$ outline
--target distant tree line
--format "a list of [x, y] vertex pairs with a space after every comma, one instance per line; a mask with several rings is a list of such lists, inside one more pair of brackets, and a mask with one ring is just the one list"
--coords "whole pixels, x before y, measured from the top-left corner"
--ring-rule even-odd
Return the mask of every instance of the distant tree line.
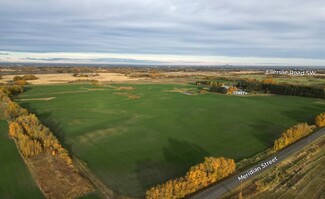
[[209, 86], [209, 90], [210, 92], [227, 93], [228, 90], [224, 87], [226, 85], [222, 82], [214, 81], [204, 80], [202, 81], [197, 81], [196, 84], [198, 86]]
[[279, 84], [271, 78], [267, 78], [260, 81], [255, 79], [244, 78], [246, 79], [235, 80], [237, 81], [236, 86], [230, 85], [230, 91], [224, 87], [224, 83], [215, 81], [205, 80], [196, 82], [196, 86], [209, 86], [209, 91], [212, 92], [227, 93], [231, 93], [237, 89], [235, 88], [240, 88], [252, 92], [259, 92], [275, 94], [284, 95], [300, 96], [307, 97], [321, 98], [325, 98], [325, 88], [296, 85]]
[[146, 192], [146, 199], [164, 199], [166, 198], [171, 199], [182, 198], [196, 191], [229, 175], [235, 171], [236, 165], [233, 159], [228, 159], [221, 157], [217, 158], [211, 157], [206, 157], [203, 163], [196, 165], [191, 167], [184, 177], [182, 177], [172, 180], [170, 180], [165, 183], [152, 188]]
[[196, 81], [196, 85], [198, 86], [203, 85], [208, 86], [212, 86], [215, 82], [216, 81], [203, 80], [201, 81]]
[[276, 82], [269, 80], [271, 81], [261, 81], [245, 79], [243, 79], [238, 81], [237, 86], [237, 87], [245, 89], [249, 91], [256, 91], [265, 93], [269, 93], [283, 95], [301, 96], [305, 97], [324, 98], [325, 98], [325, 89], [323, 88], [316, 87], [302, 86], [297, 85], [277, 84]]
[[22, 86], [16, 85], [8, 85], [0, 87], [0, 98], [1, 102], [6, 103], [7, 107], [5, 111], [5, 116], [9, 122], [9, 135], [16, 140], [18, 148], [23, 156], [27, 157], [31, 157], [37, 155], [41, 153], [50, 153], [53, 155], [58, 155], [61, 159], [65, 160], [68, 165], [72, 166], [72, 160], [67, 150], [62, 147], [58, 140], [49, 129], [42, 124], [37, 117], [33, 114], [28, 113], [27, 109], [20, 107], [17, 103], [12, 101], [10, 97], [11, 96], [18, 93], [23, 92]]

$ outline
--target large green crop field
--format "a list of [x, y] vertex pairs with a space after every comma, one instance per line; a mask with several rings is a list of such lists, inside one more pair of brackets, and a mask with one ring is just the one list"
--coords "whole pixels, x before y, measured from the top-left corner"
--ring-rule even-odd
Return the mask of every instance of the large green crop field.
[[[189, 95], [178, 92], [169, 92], [175, 88], [194, 87], [193, 85], [184, 85], [142, 84], [132, 85], [135, 90], [116, 90], [117, 85], [99, 87], [83, 84], [29, 86], [25, 93], [18, 96], [16, 100], [23, 106], [39, 116], [43, 123], [50, 127], [70, 151], [88, 164], [89, 168], [104, 182], [114, 190], [129, 196], [140, 197], [144, 195], [146, 189], [169, 179], [184, 175], [189, 167], [203, 160], [204, 156], [222, 156], [232, 158], [236, 160], [251, 156], [271, 146], [274, 140], [285, 129], [297, 123], [306, 121], [312, 124], [314, 116], [325, 110], [325, 101], [320, 99], [286, 96], [230, 96], [219, 94]], [[125, 93], [141, 97], [136, 99], [129, 99]]]
[[13, 199], [36, 198], [44, 198], [33, 179], [18, 152], [15, 145], [14, 141], [9, 139], [8, 134], [8, 126], [7, 121], [0, 119], [0, 179], [0, 198], [5, 199]]

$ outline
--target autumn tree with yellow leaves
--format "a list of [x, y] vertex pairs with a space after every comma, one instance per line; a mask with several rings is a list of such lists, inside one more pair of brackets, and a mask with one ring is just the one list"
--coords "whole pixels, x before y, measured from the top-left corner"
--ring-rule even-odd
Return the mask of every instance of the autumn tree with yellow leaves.
[[28, 111], [26, 109], [22, 108], [15, 102], [9, 101], [8, 104], [7, 109], [5, 111], [5, 116], [8, 120], [12, 120], [18, 117], [23, 115], [27, 115], [28, 113]]
[[41, 124], [37, 117], [33, 114], [29, 114], [27, 115], [23, 115], [18, 117], [13, 121], [9, 122], [9, 135], [15, 138], [17, 141], [19, 148], [24, 156], [30, 157], [31, 156], [36, 155], [44, 151], [58, 156], [66, 161], [68, 165], [72, 165], [72, 160], [69, 155], [67, 150], [62, 147], [58, 140], [51, 132], [48, 128]]
[[5, 86], [1, 86], [0, 89], [0, 93], [3, 93], [8, 95], [9, 96], [10, 96], [21, 93], [24, 91], [23, 86], [19, 85], [3, 85]]
[[325, 112], [322, 113], [317, 116], [316, 115], [315, 124], [317, 127], [325, 127]]
[[18, 85], [21, 85], [22, 86], [27, 84], [27, 81], [23, 79], [22, 80], [18, 80], [14, 82]]
[[27, 110], [21, 107], [16, 103], [11, 100], [10, 96], [18, 92], [22, 91], [20, 86], [12, 85], [13, 86], [0, 87], [0, 98], [1, 102], [4, 102], [8, 105], [5, 111], [5, 115], [9, 121], [9, 135], [16, 140], [18, 148], [23, 156], [27, 157], [31, 157], [39, 154], [44, 152], [49, 154], [56, 155], [60, 158], [66, 161], [68, 165], [72, 166], [72, 160], [67, 150], [62, 146], [58, 140], [48, 128], [41, 123], [37, 117], [33, 114], [29, 114]]
[[312, 126], [310, 126], [306, 123], [300, 123], [284, 131], [281, 135], [281, 137], [276, 140], [275, 140], [273, 148], [274, 151], [278, 151], [296, 141], [308, 135], [313, 132], [314, 127]]
[[264, 79], [260, 82], [263, 84], [276, 84], [277, 83], [274, 79], [270, 78], [265, 78], [267, 79]]
[[227, 89], [227, 93], [225, 94], [229, 95], [233, 94], [235, 90], [236, 92], [237, 88], [233, 86], [231, 86]]

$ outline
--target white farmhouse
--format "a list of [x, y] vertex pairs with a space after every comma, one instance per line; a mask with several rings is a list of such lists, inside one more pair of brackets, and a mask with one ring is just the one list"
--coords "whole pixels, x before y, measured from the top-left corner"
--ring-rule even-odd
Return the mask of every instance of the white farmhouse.
[[249, 94], [245, 91], [241, 90], [237, 90], [233, 92], [233, 95], [246, 95]]

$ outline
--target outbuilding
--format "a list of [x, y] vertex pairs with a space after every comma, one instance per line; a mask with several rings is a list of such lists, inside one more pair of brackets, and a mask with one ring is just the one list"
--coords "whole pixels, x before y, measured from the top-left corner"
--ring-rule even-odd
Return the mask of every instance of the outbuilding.
[[249, 94], [245, 91], [241, 90], [237, 90], [232, 93], [235, 95], [246, 95]]

